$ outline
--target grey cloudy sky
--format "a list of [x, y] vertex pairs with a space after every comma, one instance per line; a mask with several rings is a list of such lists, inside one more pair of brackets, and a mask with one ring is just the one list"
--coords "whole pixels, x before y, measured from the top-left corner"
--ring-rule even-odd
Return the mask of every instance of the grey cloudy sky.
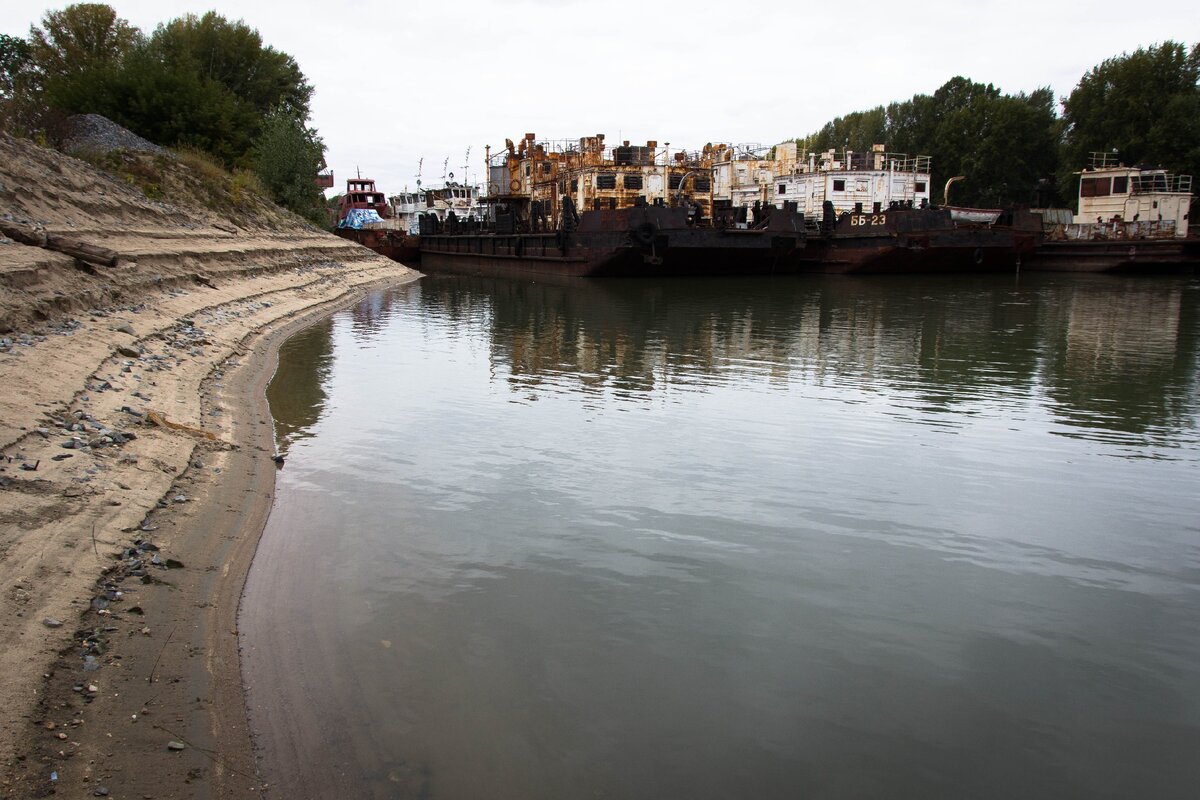
[[[324, 137], [339, 186], [359, 167], [389, 193], [414, 186], [420, 158], [425, 186], [440, 184], [445, 159], [458, 180], [470, 146], [470, 179], [482, 174], [483, 148], [533, 131], [540, 138], [571, 138], [605, 132], [609, 141], [653, 139], [693, 149], [715, 141], [771, 143], [811, 132], [836, 116], [932, 91], [956, 74], [994, 84], [1010, 94], [1049, 85], [1059, 97], [1069, 93], [1086, 71], [1108, 57], [1168, 39], [1190, 43], [1200, 40], [1200, 18], [1192, 1], [1160, 0], [1144, 4], [1099, 0], [1087, 3], [982, 0], [832, 3], [662, 2], [627, 0], [516, 0], [512, 2], [372, 0], [344, 3], [306, 0], [196, 3], [179, 0], [114, 0], [117, 13], [145, 31], [180, 15], [212, 10], [258, 29], [267, 44], [293, 55], [316, 90], [312, 122]], [[49, 10], [67, 6], [0, 0], [0, 32], [23, 36]]]

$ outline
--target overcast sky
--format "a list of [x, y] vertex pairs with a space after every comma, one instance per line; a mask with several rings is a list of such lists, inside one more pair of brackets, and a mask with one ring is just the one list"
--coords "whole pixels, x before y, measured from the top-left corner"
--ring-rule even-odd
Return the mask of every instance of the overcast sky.
[[[510, 3], [461, 0], [256, 1], [115, 0], [117, 13], [145, 31], [180, 15], [212, 10], [257, 29], [266, 43], [293, 56], [315, 88], [312, 123], [324, 138], [339, 190], [357, 168], [390, 194], [415, 185], [419, 159], [424, 158], [423, 185], [440, 185], [445, 170], [461, 180], [470, 146], [469, 179], [482, 180], [483, 148], [533, 131], [540, 138], [565, 139], [605, 132], [608, 142], [658, 140], [694, 150], [713, 141], [773, 143], [812, 132], [833, 117], [933, 91], [954, 75], [994, 84], [1009, 94], [1049, 85], [1059, 97], [1068, 94], [1087, 70], [1107, 58], [1168, 39], [1190, 43], [1200, 40], [1200, 12], [1191, 0], [1155, 0], [1148, 4], [1095, 0], [1089, 3], [974, 0], [851, 3], [615, 0], [518, 0]], [[0, 32], [23, 36], [45, 13], [68, 5], [0, 0]]]

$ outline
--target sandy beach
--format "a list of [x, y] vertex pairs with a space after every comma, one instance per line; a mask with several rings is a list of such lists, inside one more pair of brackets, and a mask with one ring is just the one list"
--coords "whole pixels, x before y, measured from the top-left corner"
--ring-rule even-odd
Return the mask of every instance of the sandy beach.
[[259, 796], [266, 788], [257, 774], [240, 678], [236, 621], [242, 586], [270, 507], [274, 483], [273, 434], [264, 393], [280, 342], [303, 326], [377, 287], [416, 279], [419, 274], [262, 204], [233, 214], [190, 202], [186, 191], [150, 199], [139, 188], [75, 159], [0, 134], [0, 222], [119, 253], [115, 266], [98, 266], [58, 250], [0, 238], [0, 668], [0, 797], [213, 798]]

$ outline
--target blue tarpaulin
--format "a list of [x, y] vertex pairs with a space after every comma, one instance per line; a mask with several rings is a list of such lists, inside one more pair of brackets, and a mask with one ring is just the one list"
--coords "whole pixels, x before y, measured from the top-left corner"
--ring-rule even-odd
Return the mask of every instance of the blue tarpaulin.
[[350, 209], [338, 224], [338, 228], [343, 228], [362, 229], [366, 224], [373, 223], [381, 223], [384, 221], [374, 209]]

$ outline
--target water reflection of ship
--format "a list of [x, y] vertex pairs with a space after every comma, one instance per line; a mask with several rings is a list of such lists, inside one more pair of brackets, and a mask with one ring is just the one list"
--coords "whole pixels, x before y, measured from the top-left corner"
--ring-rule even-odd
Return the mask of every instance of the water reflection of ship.
[[488, 302], [493, 359], [521, 391], [562, 391], [565, 385], [586, 392], [652, 393], [678, 383], [710, 385], [754, 379], [848, 386], [908, 393], [928, 411], [994, 401], [1018, 388], [1038, 387], [1059, 402], [1054, 412], [1094, 427], [1141, 431], [1178, 419], [1181, 411], [1174, 399], [1196, 388], [1194, 346], [1180, 321], [1196, 303], [1185, 303], [1180, 285], [1136, 287], [1111, 281], [1056, 284], [1032, 275], [1015, 287], [1010, 279], [927, 276], [898, 287], [865, 279], [781, 278], [770, 281], [626, 280], [531, 283], [481, 277], [426, 280], [421, 288], [423, 305], [469, 308]]
[[1194, 332], [1197, 324], [1195, 297], [1189, 304], [1182, 284], [1156, 285], [1127, 279], [1115, 284], [1084, 285], [1060, 305], [1044, 307], [1047, 328], [1064, 332], [1062, 336], [1046, 340], [1050, 371], [1061, 378], [1048, 386], [1048, 394], [1061, 405], [1065, 415], [1074, 423], [1117, 429], [1147, 429], [1170, 424], [1184, 413], [1185, 400], [1195, 395], [1196, 344]]
[[[391, 292], [372, 292], [361, 299], [347, 310], [351, 319], [350, 333], [357, 338], [362, 339], [376, 333], [382, 329], [387, 318], [391, 303]], [[406, 287], [396, 291], [407, 291]]]

